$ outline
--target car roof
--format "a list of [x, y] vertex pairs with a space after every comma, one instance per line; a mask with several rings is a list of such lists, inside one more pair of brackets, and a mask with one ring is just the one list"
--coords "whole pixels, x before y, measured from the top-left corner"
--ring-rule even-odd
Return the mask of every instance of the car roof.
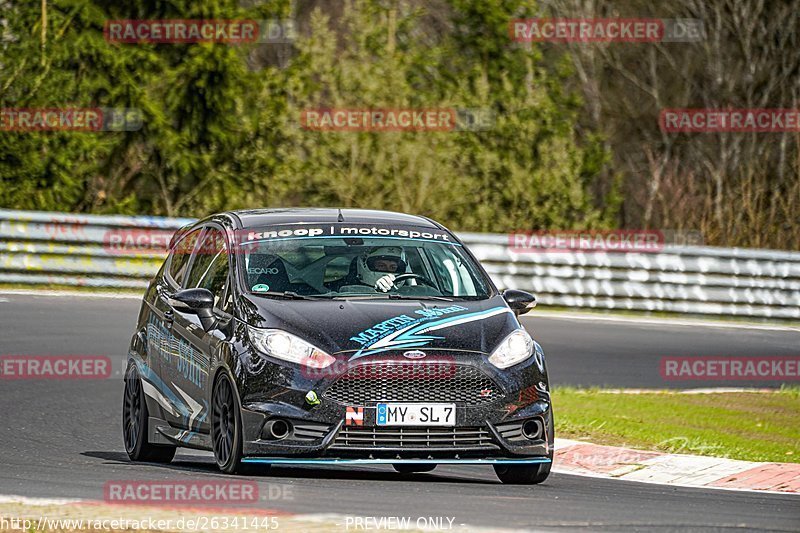
[[392, 224], [440, 229], [445, 229], [433, 221], [424, 217], [388, 211], [344, 208], [340, 209], [332, 208], [278, 208], [274, 209], [253, 209], [233, 211], [229, 213], [239, 219], [242, 228], [251, 228], [275, 225], [312, 223], [310, 224], [329, 223], [335, 224], [340, 222], [339, 218], [340, 212], [344, 223], [374, 224]]

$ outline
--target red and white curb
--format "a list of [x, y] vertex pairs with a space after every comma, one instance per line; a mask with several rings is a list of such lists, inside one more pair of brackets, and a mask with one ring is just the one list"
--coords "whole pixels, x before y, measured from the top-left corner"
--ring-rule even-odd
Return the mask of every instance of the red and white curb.
[[672, 486], [726, 489], [787, 494], [800, 494], [800, 463], [762, 463], [701, 456], [645, 451], [619, 447], [607, 446], [565, 439], [556, 439], [553, 472], [644, 482]]

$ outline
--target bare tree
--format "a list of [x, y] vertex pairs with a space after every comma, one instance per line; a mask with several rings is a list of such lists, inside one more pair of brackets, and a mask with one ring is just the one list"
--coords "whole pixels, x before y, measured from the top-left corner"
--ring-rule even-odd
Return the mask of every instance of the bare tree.
[[[759, 246], [796, 249], [800, 240], [800, 135], [796, 132], [744, 133], [666, 133], [658, 127], [658, 115], [663, 108], [798, 108], [800, 85], [800, 37], [800, 0], [781, 2], [758, 0], [683, 0], [658, 6], [656, 13], [648, 3], [635, 1], [617, 2], [606, 0], [542, 0], [543, 17], [636, 17], [701, 19], [706, 37], [695, 43], [579, 43], [546, 45], [551, 56], [567, 51], [576, 70], [577, 88], [584, 97], [586, 113], [582, 120], [588, 130], [602, 131], [613, 156], [613, 168], [625, 176], [624, 224], [629, 227], [666, 227], [702, 229], [709, 244]], [[700, 198], [686, 198], [687, 188]]]

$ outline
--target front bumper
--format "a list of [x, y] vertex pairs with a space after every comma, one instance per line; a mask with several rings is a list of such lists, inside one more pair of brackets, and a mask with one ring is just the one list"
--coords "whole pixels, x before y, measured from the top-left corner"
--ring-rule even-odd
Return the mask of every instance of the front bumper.
[[[411, 426], [380, 426], [376, 424], [377, 400], [356, 395], [358, 399], [344, 398], [335, 386], [343, 376], [310, 376], [306, 372], [271, 363], [257, 372], [256, 378], [240, 385], [244, 434], [243, 451], [249, 462], [302, 462], [314, 464], [314, 459], [325, 463], [346, 461], [395, 462], [406, 460], [414, 462], [484, 462], [511, 461], [547, 462], [553, 453], [552, 412], [545, 368], [533, 358], [502, 372], [489, 364], [481, 354], [460, 355], [454, 364], [469, 368], [469, 372], [457, 376], [472, 375], [477, 371], [493, 382], [491, 398], [471, 399], [460, 389], [456, 395], [437, 389], [445, 381], [421, 382], [409, 389], [407, 381], [382, 390], [381, 401], [451, 402], [456, 404], [456, 419], [453, 427]], [[290, 433], [281, 439], [271, 438], [265, 429], [268, 423], [277, 419], [285, 421], [292, 427]], [[542, 432], [534, 438], [527, 438], [522, 431], [522, 424], [536, 420]], [[395, 359], [370, 360], [366, 358], [347, 368], [392, 364]], [[357, 424], [347, 418], [348, 409], [358, 409], [362, 419]], [[309, 391], [315, 391], [320, 401], [311, 406], [304, 398]], [[424, 397], [406, 397], [408, 390], [421, 390]], [[455, 384], [469, 386], [462, 379]]]
[[242, 460], [242, 463], [279, 465], [283, 464], [320, 465], [365, 465], [406, 463], [417, 464], [461, 464], [477, 465], [510, 464], [534, 464], [551, 463], [552, 459], [548, 457], [512, 458], [474, 458], [452, 459], [360, 459], [334, 458], [266, 457], [247, 457]]

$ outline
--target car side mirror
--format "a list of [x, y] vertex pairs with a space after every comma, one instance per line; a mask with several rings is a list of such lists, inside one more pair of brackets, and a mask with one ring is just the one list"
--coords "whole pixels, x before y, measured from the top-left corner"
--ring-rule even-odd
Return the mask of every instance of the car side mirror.
[[199, 318], [204, 330], [209, 331], [214, 325], [216, 321], [213, 313], [214, 297], [210, 290], [199, 288], [192, 288], [178, 291], [169, 298], [169, 303], [176, 311], [187, 314], [195, 314]]
[[502, 292], [503, 298], [516, 315], [521, 315], [527, 313], [536, 306], [536, 297], [532, 294], [525, 291], [512, 289], [508, 289]]

